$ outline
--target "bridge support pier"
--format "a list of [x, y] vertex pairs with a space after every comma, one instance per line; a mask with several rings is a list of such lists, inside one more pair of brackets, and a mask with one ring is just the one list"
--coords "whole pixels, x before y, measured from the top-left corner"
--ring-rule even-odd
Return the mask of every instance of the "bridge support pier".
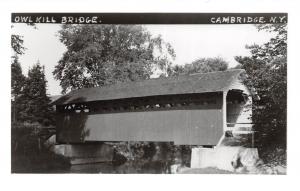
[[[248, 169], [254, 168], [258, 165], [260, 160], [258, 154], [257, 148], [248, 148], [241, 146], [218, 146], [214, 148], [193, 148], [192, 151], [191, 164], [191, 168], [203, 168], [212, 167], [233, 172], [235, 172], [238, 168], [242, 167]], [[238, 166], [237, 163], [241, 163]]]
[[81, 144], [57, 144], [52, 146], [51, 149], [55, 154], [61, 155], [69, 159], [71, 165], [80, 164], [96, 163], [101, 162], [111, 162], [113, 159], [113, 147], [104, 143], [85, 143]]

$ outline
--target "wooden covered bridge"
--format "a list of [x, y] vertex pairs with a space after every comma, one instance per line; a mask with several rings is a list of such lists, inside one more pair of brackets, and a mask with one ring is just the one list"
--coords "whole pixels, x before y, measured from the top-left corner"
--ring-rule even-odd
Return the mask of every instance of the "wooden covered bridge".
[[56, 106], [57, 118], [57, 143], [64, 144], [98, 142], [133, 141], [172, 142], [178, 145], [201, 145], [212, 146], [217, 145], [224, 136], [225, 132], [238, 129], [242, 127], [251, 128], [251, 94], [247, 87], [242, 83], [241, 76], [245, 74], [244, 70], [237, 69], [220, 72], [216, 72], [188, 75], [181, 75], [177, 77], [153, 79], [137, 82], [121, 83], [104, 87], [86, 88], [72, 91], [52, 103]]

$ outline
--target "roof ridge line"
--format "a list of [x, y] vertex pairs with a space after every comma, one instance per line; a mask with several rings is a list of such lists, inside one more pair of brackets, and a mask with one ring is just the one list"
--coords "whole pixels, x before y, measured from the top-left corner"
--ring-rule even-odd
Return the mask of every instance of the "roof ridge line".
[[189, 74], [189, 76], [191, 76], [199, 74], [207, 74], [216, 73], [220, 73], [232, 71], [239, 71], [237, 70], [242, 71], [244, 71], [244, 69], [226, 69], [228, 70], [220, 71], [214, 71], [210, 72], [200, 73], [201, 72], [197, 73]]

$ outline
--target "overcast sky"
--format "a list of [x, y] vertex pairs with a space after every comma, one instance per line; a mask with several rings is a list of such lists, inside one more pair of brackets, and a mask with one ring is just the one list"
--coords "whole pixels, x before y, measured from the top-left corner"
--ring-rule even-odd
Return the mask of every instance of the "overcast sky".
[[[268, 41], [272, 36], [272, 34], [264, 31], [258, 32], [254, 25], [205, 25], [145, 25], [153, 35], [161, 34], [163, 39], [171, 44], [175, 50], [176, 56], [174, 63], [180, 65], [191, 62], [198, 58], [215, 57], [221, 57], [228, 61], [230, 67], [234, 67], [238, 63], [234, 60], [234, 56], [244, 56], [249, 55], [249, 51], [245, 49], [245, 45], [258, 44], [262, 44]], [[46, 78], [48, 81], [48, 93], [51, 95], [59, 95], [61, 91], [59, 84], [59, 81], [54, 80], [52, 73], [54, 67], [62, 56], [63, 53], [66, 49], [57, 36], [57, 32], [60, 28], [60, 24], [37, 24], [37, 29], [24, 24], [15, 24], [11, 31], [15, 34], [23, 35], [24, 45], [27, 49], [24, 55], [20, 56], [20, 61], [24, 74], [26, 75], [29, 68], [39, 60], [42, 65], [45, 65]]]

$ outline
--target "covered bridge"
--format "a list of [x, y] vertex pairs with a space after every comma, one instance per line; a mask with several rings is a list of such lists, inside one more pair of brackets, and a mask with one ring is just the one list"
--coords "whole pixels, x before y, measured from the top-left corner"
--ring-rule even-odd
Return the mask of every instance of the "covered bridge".
[[188, 75], [181, 75], [176, 77], [152, 79], [138, 82], [121, 83], [104, 87], [86, 88], [72, 91], [53, 102], [56, 106], [57, 118], [57, 142], [62, 143], [74, 143], [106, 141], [142, 141], [165, 142], [173, 142], [178, 145], [217, 145], [220, 140], [226, 131], [242, 127], [251, 127], [251, 96], [250, 92], [242, 82], [241, 77], [245, 72], [239, 69], [220, 72], [216, 72]]

